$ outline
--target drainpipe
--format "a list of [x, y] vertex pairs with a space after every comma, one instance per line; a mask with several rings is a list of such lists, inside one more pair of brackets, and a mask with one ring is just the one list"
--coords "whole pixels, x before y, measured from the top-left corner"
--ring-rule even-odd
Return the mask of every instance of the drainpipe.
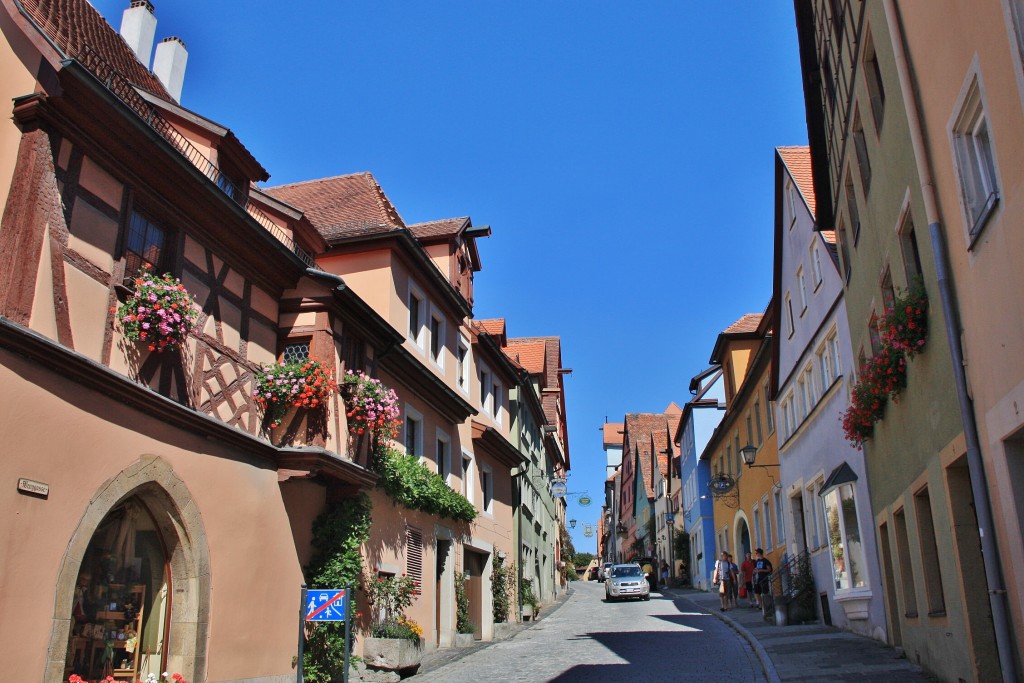
[[940, 222], [930, 162], [923, 138], [915, 91], [910, 76], [910, 67], [903, 46], [903, 34], [899, 13], [894, 0], [883, 0], [891, 39], [925, 206], [945, 324], [947, 339], [950, 349], [956, 390], [965, 439], [969, 478], [974, 498], [984, 567], [998, 655], [1003, 680], [1009, 682], [1018, 680], [1014, 658], [1014, 642], [1009, 629], [1007, 594], [1002, 577], [997, 540], [993, 529], [992, 512], [972, 402], [967, 389], [967, 381], [952, 283], [948, 269], [948, 254]]

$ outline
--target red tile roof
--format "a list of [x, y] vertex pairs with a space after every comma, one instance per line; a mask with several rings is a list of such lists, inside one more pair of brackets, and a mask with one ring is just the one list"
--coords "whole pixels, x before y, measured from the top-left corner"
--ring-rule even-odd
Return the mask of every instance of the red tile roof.
[[605, 423], [603, 426], [603, 446], [622, 446], [624, 425], [623, 423]]
[[810, 150], [808, 146], [788, 146], [776, 148], [806, 203], [811, 213], [812, 217], [816, 215], [816, 201], [814, 192]]
[[405, 229], [405, 223], [370, 172], [352, 174], [307, 181], [264, 189], [266, 193], [301, 210], [325, 238], [341, 237], [388, 232]]
[[423, 240], [429, 240], [435, 238], [442, 238], [455, 236], [464, 229], [469, 222], [469, 217], [457, 217], [407, 225], [409, 229], [416, 238]]
[[546, 346], [543, 341], [539, 341], [515, 339], [509, 339], [507, 345], [504, 349], [507, 355], [526, 369], [531, 374], [543, 374], [545, 367], [545, 354]]
[[[668, 437], [679, 418], [674, 415], [642, 413], [638, 414], [626, 414], [625, 419], [625, 432], [629, 442], [628, 447], [638, 458], [640, 465], [640, 475], [643, 479], [646, 493], [649, 498], [653, 498], [654, 494], [653, 484], [652, 439], [664, 440], [665, 445], [658, 447], [658, 451], [667, 449]], [[655, 436], [660, 433], [664, 436]]]
[[752, 333], [756, 332], [760, 324], [761, 320], [763, 314], [757, 313], [748, 313], [743, 316], [724, 330], [722, 334], [735, 334]]
[[476, 320], [472, 321], [475, 327], [481, 332], [488, 335], [501, 337], [505, 335], [506, 329], [505, 319], [501, 318], [493, 319]]
[[60, 49], [68, 57], [78, 58], [84, 47], [88, 47], [133, 84], [167, 101], [174, 101], [160, 81], [142, 64], [122, 37], [113, 29], [93, 6], [85, 0], [22, 0], [22, 5], [33, 20]]

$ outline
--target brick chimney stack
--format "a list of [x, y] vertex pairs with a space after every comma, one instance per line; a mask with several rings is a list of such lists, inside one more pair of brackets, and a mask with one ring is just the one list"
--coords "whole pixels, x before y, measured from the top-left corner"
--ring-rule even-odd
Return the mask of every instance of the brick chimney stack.
[[135, 53], [142, 64], [149, 68], [153, 47], [157, 22], [154, 13], [154, 7], [149, 0], [132, 0], [129, 7], [123, 13], [120, 34]]
[[175, 101], [180, 101], [185, 69], [188, 57], [187, 49], [183, 41], [177, 37], [168, 37], [161, 41], [157, 47], [153, 62], [152, 71], [163, 84]]

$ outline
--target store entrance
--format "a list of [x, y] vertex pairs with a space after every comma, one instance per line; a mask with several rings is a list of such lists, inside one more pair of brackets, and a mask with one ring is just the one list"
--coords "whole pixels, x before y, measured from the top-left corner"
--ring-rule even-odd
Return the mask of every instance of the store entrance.
[[114, 680], [138, 681], [151, 672], [159, 676], [165, 666], [165, 644], [169, 619], [170, 579], [165, 545], [152, 515], [142, 500], [133, 496], [111, 510], [97, 528], [85, 553], [78, 576], [72, 605], [71, 626], [67, 652], [65, 678], [75, 673], [86, 681], [99, 681], [110, 675]]

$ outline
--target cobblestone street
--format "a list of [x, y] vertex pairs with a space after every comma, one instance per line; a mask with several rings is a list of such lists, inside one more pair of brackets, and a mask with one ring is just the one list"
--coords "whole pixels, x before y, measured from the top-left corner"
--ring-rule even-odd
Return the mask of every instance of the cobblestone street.
[[602, 584], [579, 581], [563, 605], [511, 639], [478, 649], [462, 658], [411, 679], [417, 683], [434, 681], [455, 682], [500, 681], [668, 681], [699, 680], [766, 681], [762, 668], [747, 642], [726, 624], [702, 610], [689, 610], [689, 604], [653, 593], [650, 602], [605, 603]]

